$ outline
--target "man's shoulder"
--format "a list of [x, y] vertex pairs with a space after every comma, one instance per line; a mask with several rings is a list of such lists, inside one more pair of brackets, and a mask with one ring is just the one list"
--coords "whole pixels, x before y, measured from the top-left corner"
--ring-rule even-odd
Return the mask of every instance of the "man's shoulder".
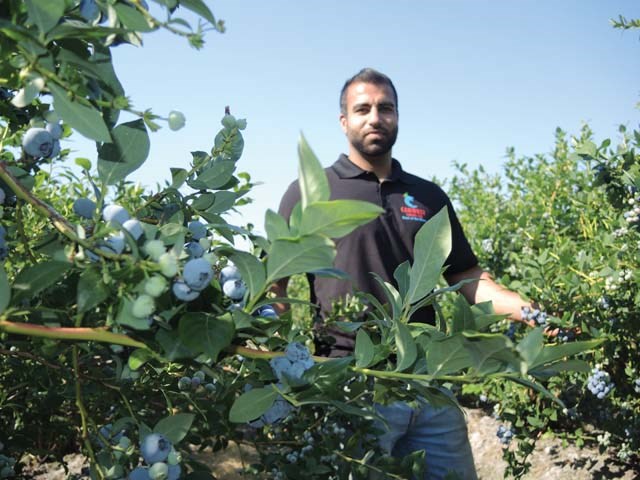
[[426, 179], [417, 175], [415, 175], [406, 171], [403, 171], [404, 182], [414, 185], [419, 189], [426, 189], [432, 192], [446, 195], [443, 189], [439, 184], [434, 181]]

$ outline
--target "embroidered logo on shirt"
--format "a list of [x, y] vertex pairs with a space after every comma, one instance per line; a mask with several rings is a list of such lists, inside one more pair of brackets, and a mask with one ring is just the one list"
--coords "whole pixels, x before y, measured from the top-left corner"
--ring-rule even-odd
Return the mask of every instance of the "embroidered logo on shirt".
[[403, 194], [404, 200], [404, 205], [400, 209], [402, 213], [402, 220], [426, 222], [427, 211], [425, 208], [421, 208], [415, 201], [414, 197], [406, 192]]

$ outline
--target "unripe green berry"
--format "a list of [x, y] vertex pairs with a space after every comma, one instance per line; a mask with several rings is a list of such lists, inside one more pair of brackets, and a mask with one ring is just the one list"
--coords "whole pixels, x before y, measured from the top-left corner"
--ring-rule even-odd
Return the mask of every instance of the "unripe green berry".
[[155, 302], [154, 298], [146, 294], [141, 294], [134, 302], [132, 308], [132, 313], [135, 317], [140, 318], [146, 318], [150, 316], [154, 313], [155, 309]]
[[157, 297], [161, 295], [167, 288], [167, 282], [165, 278], [159, 275], [155, 275], [149, 278], [145, 281], [144, 288], [145, 293], [153, 297]]
[[174, 449], [172, 449], [172, 450], [169, 454], [167, 459], [167, 463], [170, 465], [174, 465], [179, 464], [182, 460], [180, 452], [179, 452]]
[[164, 276], [172, 278], [178, 273], [178, 262], [176, 257], [171, 253], [167, 252], [160, 256], [158, 263], [161, 269], [161, 272]]
[[144, 246], [144, 250], [153, 260], [158, 261], [163, 254], [165, 254], [166, 250], [164, 243], [160, 240], [148, 240]]
[[163, 462], [157, 462], [152, 465], [149, 469], [149, 477], [153, 480], [166, 480], [168, 477], [168, 465]]
[[206, 376], [204, 372], [199, 370], [194, 373], [194, 378], [198, 378], [200, 381], [204, 381]]

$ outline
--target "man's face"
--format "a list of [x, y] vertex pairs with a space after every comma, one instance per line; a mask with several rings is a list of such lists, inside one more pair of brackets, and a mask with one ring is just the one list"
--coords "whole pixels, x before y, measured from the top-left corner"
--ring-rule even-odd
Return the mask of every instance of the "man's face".
[[349, 86], [346, 93], [346, 114], [340, 114], [340, 120], [341, 126], [351, 146], [366, 158], [383, 156], [390, 152], [396, 140], [398, 129], [398, 114], [392, 89], [389, 86], [358, 82]]

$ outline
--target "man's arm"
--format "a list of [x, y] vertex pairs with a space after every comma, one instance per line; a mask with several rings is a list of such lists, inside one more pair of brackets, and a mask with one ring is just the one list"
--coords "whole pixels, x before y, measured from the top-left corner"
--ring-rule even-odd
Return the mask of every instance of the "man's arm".
[[[461, 287], [460, 292], [471, 305], [487, 301], [492, 301], [495, 313], [508, 315], [513, 320], [518, 321], [522, 321], [521, 308], [526, 306], [532, 308], [536, 307], [532, 303], [524, 299], [518, 294], [496, 283], [488, 273], [478, 266], [475, 266], [467, 270], [459, 273], [445, 274], [445, 278], [450, 285], [455, 284], [463, 280], [470, 279], [479, 279], [478, 281], [465, 284]], [[524, 321], [533, 327], [532, 321]]]
[[[289, 278], [287, 277], [277, 281], [271, 286], [270, 291], [274, 293], [278, 297], [286, 297]], [[289, 310], [289, 303], [284, 303], [279, 302], [272, 304], [275, 308], [279, 315]]]

